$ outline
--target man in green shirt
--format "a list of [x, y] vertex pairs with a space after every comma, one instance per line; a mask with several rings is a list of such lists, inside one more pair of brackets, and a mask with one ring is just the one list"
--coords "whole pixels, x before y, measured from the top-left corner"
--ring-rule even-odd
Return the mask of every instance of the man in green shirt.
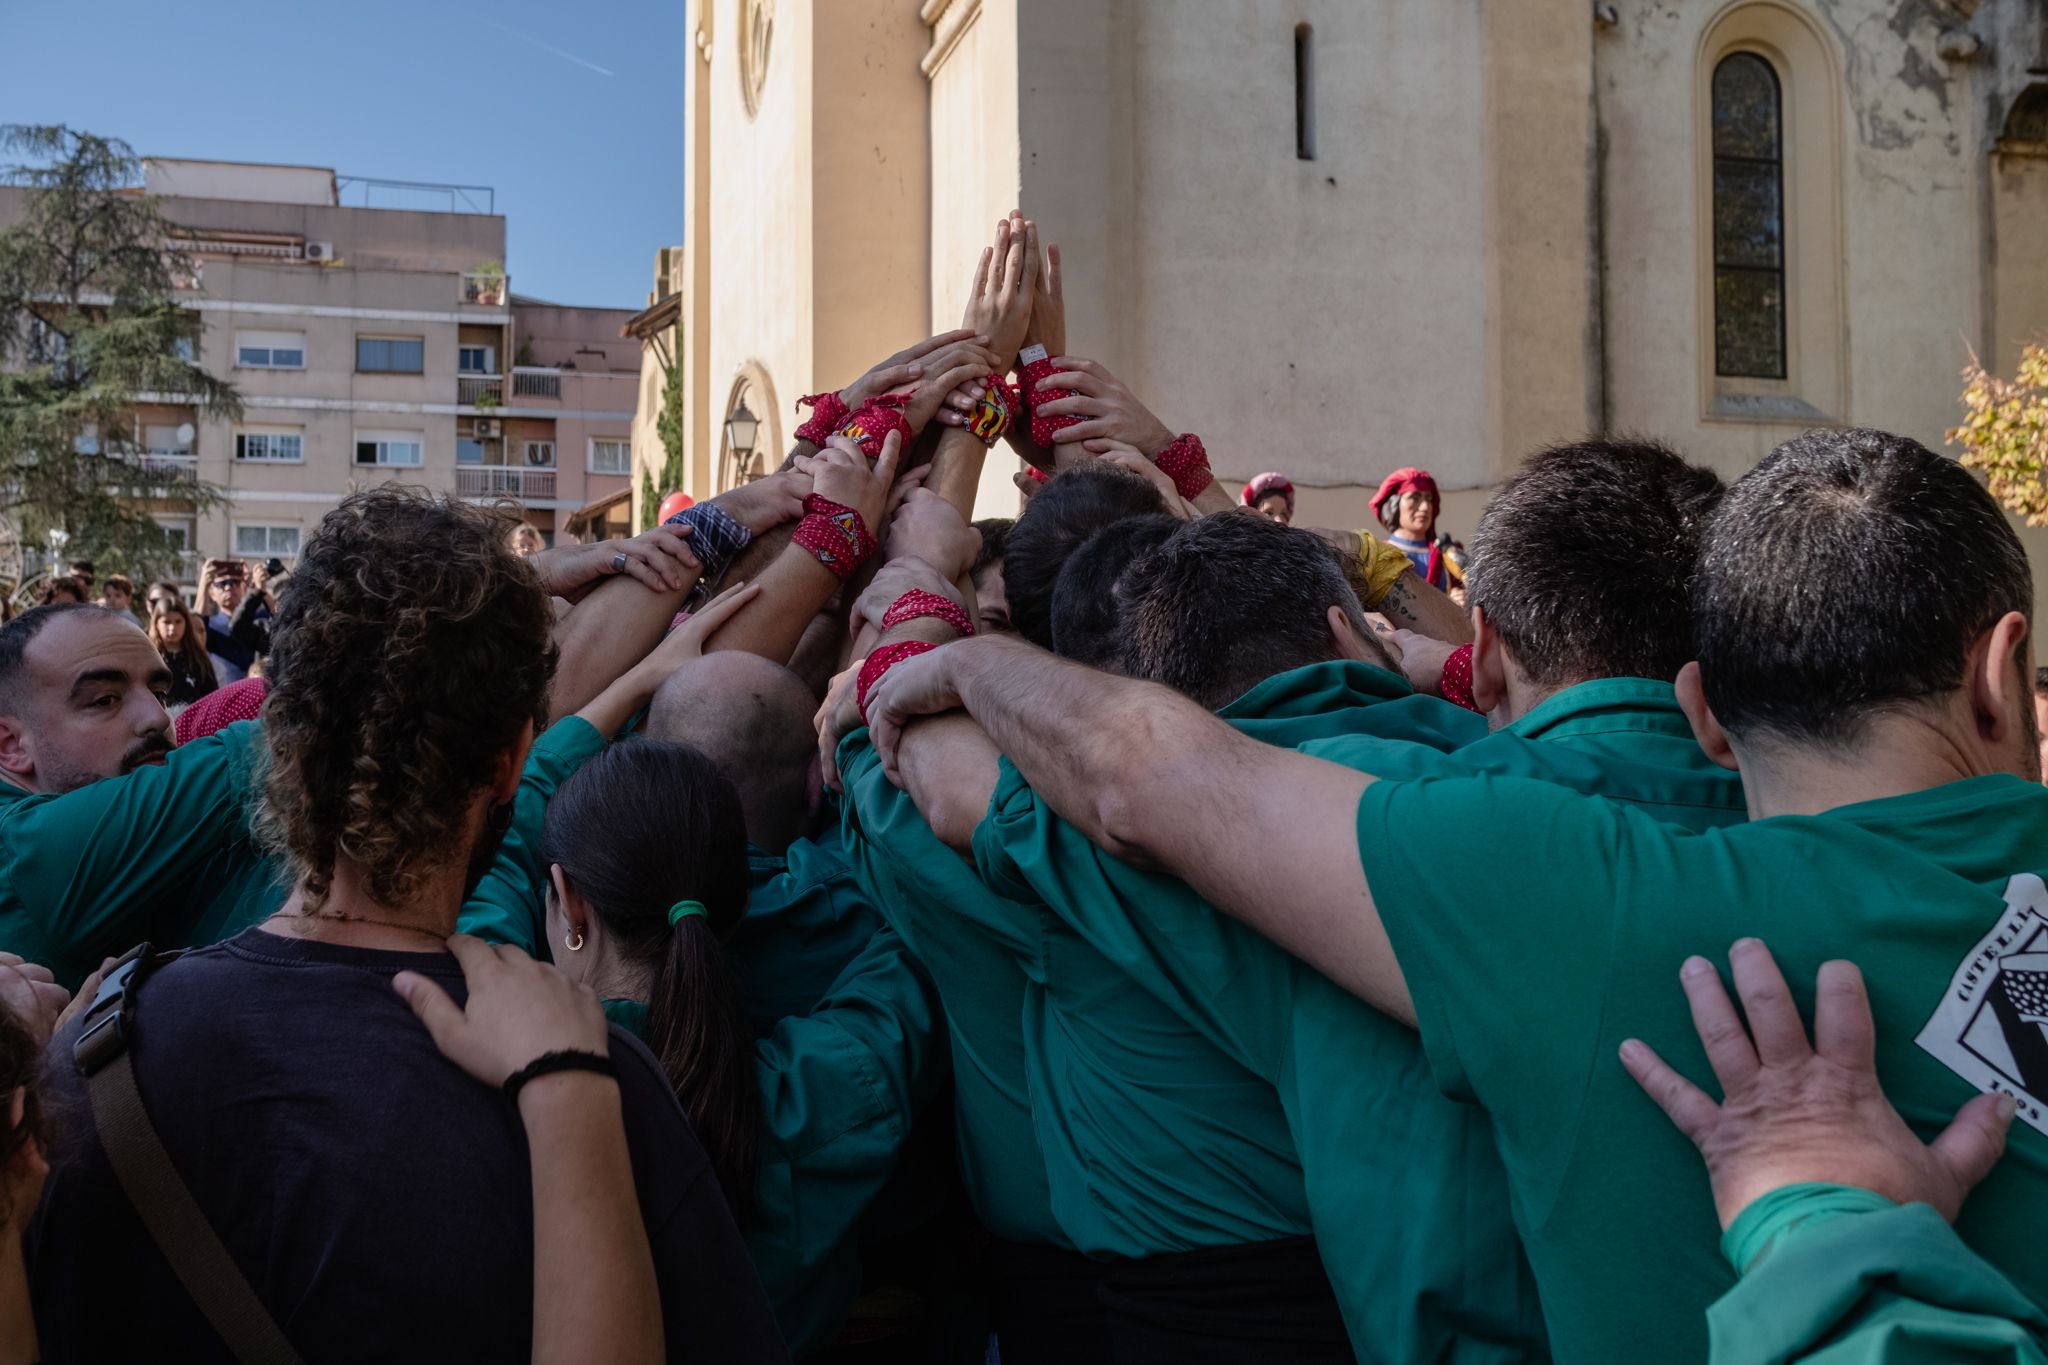
[[1438, 1085], [1491, 1115], [1558, 1357], [1578, 1361], [1696, 1360], [1705, 1354], [1704, 1308], [1733, 1282], [1715, 1247], [1690, 1148], [1631, 1086], [1614, 1055], [1626, 1035], [1671, 1041], [1684, 1025], [1660, 983], [1693, 946], [1762, 933], [1803, 974], [1846, 947], [1861, 959], [1882, 1028], [1878, 1065], [1907, 1121], [1925, 1130], [1977, 1089], [2013, 1094], [2027, 1126], [1957, 1224], [1965, 1240], [2040, 1302], [2048, 1293], [2048, 1267], [2035, 1252], [2034, 1226], [2048, 1202], [2048, 1038], [2036, 1021], [2036, 956], [2048, 950], [2048, 808], [2031, 721], [2030, 578], [2024, 554], [1992, 500], [1964, 471], [1908, 440], [1868, 431], [1817, 431], [1786, 444], [1734, 488], [1709, 528], [1694, 598], [1700, 658], [1679, 676], [1679, 696], [1709, 756], [1741, 767], [1752, 823], [1696, 834], [1547, 783], [1495, 776], [1395, 781], [1255, 742], [1165, 689], [1081, 672], [1007, 641], [963, 641], [897, 666], [870, 693], [868, 715], [887, 766], [906, 719], [964, 705], [1046, 802], [1115, 854], [1165, 868], [1392, 1017], [1418, 1025]]
[[[1502, 730], [1474, 744], [1424, 725], [1432, 713], [1466, 714], [1416, 697], [1384, 671], [1350, 661], [1296, 667], [1311, 636], [1329, 637], [1314, 541], [1248, 520], [1218, 517], [1183, 528], [1118, 584], [1129, 673], [1168, 682], [1206, 705], [1236, 697], [1219, 712], [1243, 733], [1401, 775], [1509, 770], [1628, 800], [1697, 829], [1742, 819], [1740, 781], [1701, 754], [1666, 682], [1693, 653], [1688, 587], [1702, 520], [1720, 494], [1719, 480], [1658, 446], [1591, 441], [1539, 453], [1492, 502], [1475, 538], [1476, 581], [1503, 607], [1480, 637], [1479, 687]], [[1103, 853], [1041, 803], [989, 749], [933, 759], [962, 793], [940, 824], [964, 828], [988, 808], [972, 842], [985, 878], [1011, 895], [1043, 901], [1130, 977], [1279, 1089], [1304, 1166], [1316, 1228], [1354, 1340], [1401, 1359], [1543, 1353], [1544, 1339], [1505, 1210], [1505, 1182], [1482, 1114], [1436, 1096], [1415, 1038], [1252, 931], [1221, 918], [1179, 880], [1139, 871]], [[1588, 545], [1575, 529], [1590, 489], [1605, 497], [1604, 535]], [[1470, 1235], [1411, 1240], [1386, 1235], [1388, 1226], [1464, 1226]], [[1491, 1206], [1500, 1217], [1489, 1233], [1464, 1210]], [[1573, 599], [1578, 609], [1561, 620], [1545, 596]], [[1407, 1105], [1387, 1104], [1385, 1092], [1412, 1086]], [[920, 801], [942, 795], [912, 780]]]
[[103, 960], [147, 938], [164, 947], [208, 944], [264, 918], [280, 904], [289, 880], [259, 850], [250, 833], [249, 807], [263, 772], [262, 730], [252, 724], [237, 725], [175, 750], [163, 700], [170, 680], [162, 659], [131, 618], [93, 606], [67, 605], [34, 609], [0, 629], [0, 947], [50, 967], [60, 982], [73, 987]]
[[749, 894], [747, 913], [725, 948], [745, 991], [749, 1022], [758, 1038], [770, 1033], [779, 1019], [810, 1012], [882, 922], [839, 849], [839, 830], [824, 798], [812, 723], [817, 699], [797, 675], [780, 664], [743, 650], [708, 654], [678, 669], [655, 695], [645, 729], [650, 738], [691, 745], [718, 763], [740, 793], [748, 832]]

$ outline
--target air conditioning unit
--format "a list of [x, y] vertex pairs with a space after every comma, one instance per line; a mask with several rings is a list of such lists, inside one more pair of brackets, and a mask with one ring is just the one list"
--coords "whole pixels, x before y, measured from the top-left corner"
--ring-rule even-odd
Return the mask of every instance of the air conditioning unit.
[[336, 258], [335, 248], [333, 242], [323, 241], [307, 241], [303, 248], [303, 259], [312, 262], [329, 262]]
[[501, 435], [502, 422], [498, 419], [477, 418], [472, 421], [473, 435], [475, 439], [495, 438]]

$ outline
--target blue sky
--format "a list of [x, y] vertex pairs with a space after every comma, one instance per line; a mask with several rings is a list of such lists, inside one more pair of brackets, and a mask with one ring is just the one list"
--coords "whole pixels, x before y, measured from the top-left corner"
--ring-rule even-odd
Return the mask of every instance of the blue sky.
[[684, 0], [499, 0], [484, 6], [433, 0], [199, 0], [169, 5], [160, 0], [0, 0], [0, 122], [61, 123], [128, 140], [140, 154], [330, 166], [343, 174], [492, 186], [508, 227], [507, 267], [516, 291], [564, 303], [639, 308], [645, 303], [656, 247], [682, 240]]

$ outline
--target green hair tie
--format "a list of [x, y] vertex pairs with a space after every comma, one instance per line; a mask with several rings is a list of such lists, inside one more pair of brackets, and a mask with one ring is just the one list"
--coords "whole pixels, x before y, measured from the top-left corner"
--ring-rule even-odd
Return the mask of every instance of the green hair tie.
[[671, 927], [675, 927], [682, 919], [694, 916], [708, 919], [708, 911], [701, 902], [694, 900], [683, 900], [673, 904], [668, 913], [668, 920]]

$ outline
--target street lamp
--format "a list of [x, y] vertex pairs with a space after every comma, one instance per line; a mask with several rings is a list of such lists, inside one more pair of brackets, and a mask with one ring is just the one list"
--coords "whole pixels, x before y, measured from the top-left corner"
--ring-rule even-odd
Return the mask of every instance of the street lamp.
[[727, 443], [737, 466], [745, 468], [755, 448], [760, 420], [749, 410], [743, 397], [738, 406], [731, 412], [725, 424]]

